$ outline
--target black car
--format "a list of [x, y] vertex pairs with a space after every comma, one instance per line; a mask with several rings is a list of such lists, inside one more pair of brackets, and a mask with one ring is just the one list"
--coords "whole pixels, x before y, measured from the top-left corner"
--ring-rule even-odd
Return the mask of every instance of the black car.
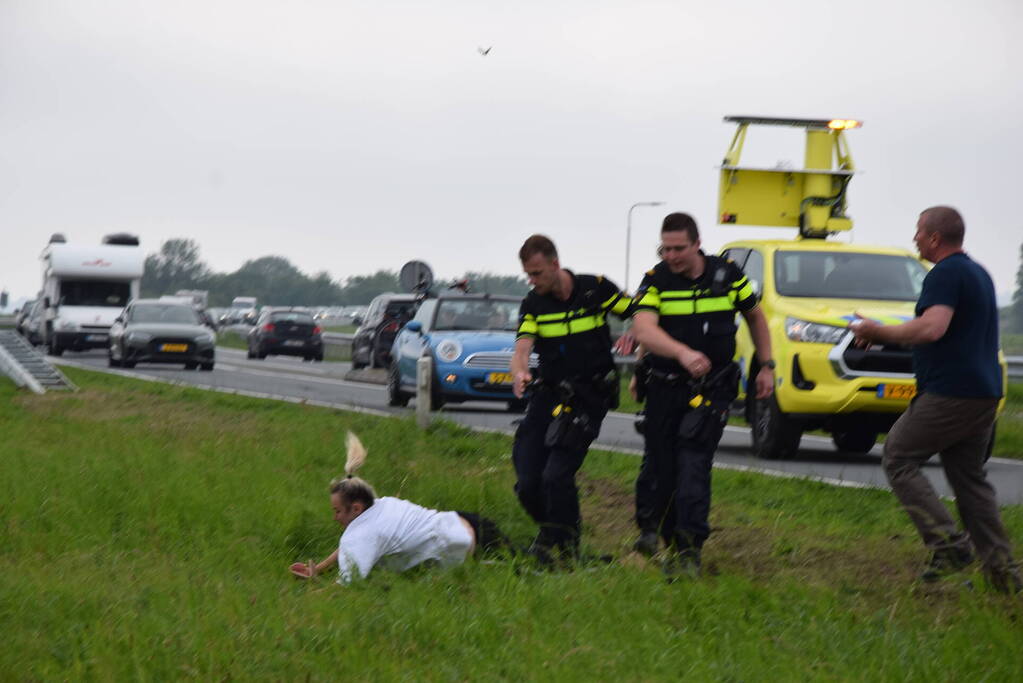
[[352, 342], [352, 364], [355, 369], [363, 368], [367, 366], [385, 368], [389, 367], [391, 362], [391, 346], [399, 330], [415, 315], [422, 297], [415, 294], [384, 293], [374, 298], [369, 307], [362, 323], [356, 332]]
[[305, 361], [323, 361], [323, 350], [322, 329], [316, 323], [310, 312], [283, 308], [264, 311], [248, 334], [248, 358], [264, 359], [268, 355], [285, 355], [302, 356]]
[[14, 323], [16, 332], [23, 336], [27, 336], [27, 326], [32, 307], [34, 306], [36, 300], [31, 300], [24, 303], [22, 307], [15, 312]]
[[182, 363], [186, 369], [213, 370], [216, 338], [212, 330], [207, 327], [191, 305], [182, 303], [140, 299], [129, 303], [110, 329], [108, 360], [111, 367], [134, 367], [137, 362], [160, 363]]

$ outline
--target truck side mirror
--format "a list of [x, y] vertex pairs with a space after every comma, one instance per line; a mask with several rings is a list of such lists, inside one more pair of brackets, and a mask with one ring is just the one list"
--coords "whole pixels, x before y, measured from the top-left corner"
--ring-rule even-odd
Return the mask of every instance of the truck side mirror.
[[750, 279], [749, 282], [754, 292], [755, 298], [759, 301], [762, 297], [762, 286], [760, 281], [756, 279]]
[[421, 334], [422, 330], [422, 323], [419, 321], [413, 320], [406, 323], [405, 328], [412, 332]]

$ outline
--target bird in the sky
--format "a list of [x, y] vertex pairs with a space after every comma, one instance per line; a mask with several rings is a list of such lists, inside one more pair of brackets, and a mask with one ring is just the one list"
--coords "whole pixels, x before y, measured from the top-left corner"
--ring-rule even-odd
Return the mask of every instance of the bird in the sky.
[[478, 52], [484, 57], [488, 55], [492, 48], [492, 46], [490, 46], [486, 48], [480, 47], [478, 47]]

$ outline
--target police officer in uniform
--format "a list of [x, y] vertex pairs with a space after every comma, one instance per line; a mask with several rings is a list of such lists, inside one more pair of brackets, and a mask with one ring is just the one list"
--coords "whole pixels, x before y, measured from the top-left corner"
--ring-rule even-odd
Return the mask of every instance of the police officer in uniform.
[[[575, 476], [608, 410], [617, 406], [619, 386], [612, 355], [607, 313], [623, 316], [632, 302], [610, 281], [600, 276], [580, 274], [561, 268], [554, 243], [544, 235], [532, 235], [524, 243], [518, 254], [532, 289], [521, 304], [518, 332], [511, 364], [514, 394], [521, 399], [529, 387], [531, 395], [527, 411], [515, 434], [513, 461], [517, 477], [516, 493], [525, 510], [541, 527], [530, 551], [542, 564], [577, 557], [581, 523]], [[538, 379], [535, 383], [528, 362], [534, 347], [539, 357]]]
[[733, 360], [735, 349], [735, 311], [741, 312], [751, 330], [760, 369], [754, 382], [757, 399], [767, 398], [773, 390], [773, 363], [766, 320], [757, 303], [754, 291], [739, 267], [727, 260], [700, 251], [699, 231], [692, 216], [675, 212], [664, 219], [661, 232], [660, 263], [647, 272], [634, 299], [633, 332], [646, 354], [646, 411], [644, 456], [636, 486], [636, 518], [641, 533], [634, 549], [650, 556], [658, 550], [659, 536], [671, 551], [665, 563], [666, 574], [699, 574], [700, 551], [709, 534], [712, 459], [727, 420], [729, 406], [737, 395], [739, 372]]

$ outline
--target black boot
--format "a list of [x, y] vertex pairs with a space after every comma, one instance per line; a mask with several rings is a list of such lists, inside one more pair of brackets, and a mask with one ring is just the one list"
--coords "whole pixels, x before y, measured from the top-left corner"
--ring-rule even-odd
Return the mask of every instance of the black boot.
[[656, 531], [650, 531], [646, 530], [641, 532], [640, 536], [633, 545], [633, 550], [645, 556], [650, 557], [657, 553], [660, 546], [659, 537]]
[[927, 566], [921, 574], [920, 579], [926, 582], [934, 582], [959, 571], [973, 563], [975, 558], [972, 552], [967, 546], [959, 545], [938, 549], [933, 552]]

